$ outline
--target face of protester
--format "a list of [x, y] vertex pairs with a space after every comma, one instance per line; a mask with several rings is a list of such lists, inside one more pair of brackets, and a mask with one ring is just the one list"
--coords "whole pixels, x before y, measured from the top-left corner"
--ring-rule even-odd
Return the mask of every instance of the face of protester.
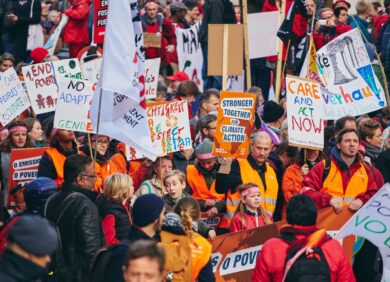
[[0, 65], [0, 72], [4, 72], [15, 65], [13, 63], [11, 60], [3, 60], [1, 64]]
[[163, 274], [160, 270], [158, 261], [156, 259], [152, 259], [148, 257], [139, 257], [141, 258], [133, 259], [128, 262], [127, 268], [124, 268], [123, 273], [124, 281], [127, 282], [163, 282]]
[[341, 10], [338, 18], [338, 21], [343, 24], [347, 24], [347, 21], [348, 15], [347, 11], [343, 10]]
[[35, 121], [33, 126], [29, 133], [28, 131], [28, 136], [34, 141], [42, 141], [43, 139], [43, 131], [41, 125], [39, 121]]
[[256, 138], [251, 144], [251, 153], [253, 158], [256, 162], [257, 164], [261, 165], [265, 162], [269, 155], [272, 149], [272, 142], [271, 138]]
[[212, 158], [214, 159], [200, 160], [199, 161], [199, 165], [205, 169], [207, 171], [211, 171], [214, 167], [216, 163], [216, 159]]
[[157, 17], [158, 12], [158, 8], [156, 7], [150, 7], [145, 9], [146, 13], [146, 14], [149, 19], [153, 19]]
[[107, 137], [103, 136], [99, 136], [96, 141], [95, 144], [95, 148], [99, 154], [103, 156], [104, 155], [106, 154], [109, 144], [109, 139]]
[[93, 190], [94, 188], [97, 177], [96, 175], [94, 163], [93, 162], [87, 165], [86, 165], [85, 169], [77, 178], [76, 183], [77, 181], [76, 185], [83, 189], [89, 190]]
[[184, 187], [185, 189], [186, 184], [181, 182], [177, 175], [176, 177], [176, 175], [170, 177], [165, 180], [165, 187], [170, 197], [174, 198], [172, 199], [177, 199], [181, 197], [183, 193]]
[[307, 149], [306, 153], [306, 157], [309, 162], [314, 162], [316, 161], [318, 157], [320, 152], [319, 150], [315, 150]]
[[357, 126], [356, 122], [351, 120], [347, 120], [344, 124], [344, 128], [354, 129], [357, 130]]
[[242, 200], [248, 209], [252, 211], [256, 211], [260, 206], [261, 201], [261, 197], [260, 192], [258, 193], [252, 193], [244, 197]]
[[11, 141], [14, 147], [21, 148], [25, 146], [27, 139], [27, 133], [25, 132], [13, 132], [11, 136]]
[[157, 175], [160, 179], [163, 179], [164, 177], [168, 172], [172, 171], [172, 166], [173, 168], [172, 162], [171, 160], [163, 159], [159, 159], [155, 165], [155, 171]]
[[41, 16], [43, 17], [47, 17], [49, 12], [49, 7], [43, 0], [41, 3]]
[[60, 14], [59, 12], [57, 13], [53, 13], [50, 18], [49, 20], [55, 25], [57, 25], [59, 23], [60, 19]]
[[210, 123], [209, 124], [205, 129], [204, 127], [203, 132], [204, 136], [208, 138], [212, 141], [214, 141], [216, 134], [216, 121], [214, 121]]
[[198, 19], [199, 15], [199, 11], [198, 7], [194, 7], [192, 10], [188, 10], [187, 13], [187, 14], [190, 18], [191, 20], [196, 21]]
[[58, 129], [57, 136], [59, 141], [68, 142], [69, 142], [75, 139], [75, 135], [73, 131], [69, 130], [60, 129], [59, 131]]
[[337, 144], [337, 148], [340, 149], [340, 153], [346, 157], [351, 158], [356, 156], [358, 152], [359, 143], [359, 139], [356, 133], [354, 132], [349, 132], [345, 134], [344, 134], [342, 139], [340, 143]]
[[207, 103], [204, 104], [207, 113], [208, 113], [217, 111], [219, 107], [219, 98], [213, 95], [209, 98], [209, 99]]
[[381, 147], [383, 140], [382, 135], [382, 131], [379, 127], [375, 132], [373, 136], [371, 137], [366, 137], [367, 142], [371, 145], [377, 148], [381, 148]]
[[187, 10], [183, 10], [185, 9], [181, 10], [180, 10], [176, 12], [176, 14], [178, 21], [180, 21], [184, 20], [186, 13], [187, 15]]

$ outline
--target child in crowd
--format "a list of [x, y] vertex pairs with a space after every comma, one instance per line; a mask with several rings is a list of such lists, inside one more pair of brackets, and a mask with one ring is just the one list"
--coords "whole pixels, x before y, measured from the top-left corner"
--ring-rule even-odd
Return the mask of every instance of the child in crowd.
[[260, 190], [258, 186], [254, 183], [246, 183], [239, 186], [238, 190], [240, 194], [241, 201], [232, 220], [230, 228], [231, 232], [236, 232], [250, 229], [263, 226], [272, 223], [272, 217], [263, 210], [261, 206], [261, 199]]
[[189, 196], [188, 194], [184, 192], [185, 186], [186, 188], [186, 177], [184, 173], [178, 170], [174, 170], [165, 175], [165, 176], [163, 180], [163, 184], [167, 192], [167, 193], [163, 198], [165, 202], [166, 211], [168, 212], [172, 210], [175, 204], [181, 199], [187, 196]]

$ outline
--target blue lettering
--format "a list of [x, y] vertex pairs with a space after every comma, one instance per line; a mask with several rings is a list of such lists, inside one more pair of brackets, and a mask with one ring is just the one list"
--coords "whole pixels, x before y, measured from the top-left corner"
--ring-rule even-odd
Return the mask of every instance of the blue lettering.
[[229, 257], [225, 259], [224, 262], [222, 266], [223, 269], [225, 270], [229, 267], [230, 263], [230, 258]]

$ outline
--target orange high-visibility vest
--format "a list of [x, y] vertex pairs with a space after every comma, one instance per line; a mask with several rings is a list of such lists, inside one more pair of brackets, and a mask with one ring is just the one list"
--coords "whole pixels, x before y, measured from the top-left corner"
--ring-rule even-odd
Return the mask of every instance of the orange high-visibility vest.
[[[344, 194], [342, 178], [341, 172], [336, 164], [331, 160], [330, 170], [328, 175], [324, 181], [322, 187], [320, 191], [327, 194], [331, 195], [333, 197], [341, 198], [344, 204], [348, 205], [355, 200], [357, 196], [363, 194], [367, 191], [368, 181], [368, 175], [363, 163], [360, 161], [360, 168], [355, 171], [351, 177]], [[323, 161], [323, 162], [325, 167], [325, 161]]]
[[192, 197], [198, 200], [206, 200], [210, 199], [217, 200], [223, 200], [225, 195], [216, 193], [215, 188], [215, 178], [213, 181], [211, 185], [210, 189], [208, 188], [204, 177], [200, 171], [194, 166], [196, 165], [188, 165], [186, 170], [187, 180], [188, 183], [192, 191]]
[[247, 159], [238, 159], [240, 169], [240, 173], [243, 184], [247, 183], [252, 182], [256, 183], [260, 190], [260, 194], [262, 198], [261, 204], [263, 209], [272, 217], [275, 209], [278, 193], [279, 188], [277, 179], [276, 174], [272, 167], [267, 163], [266, 164], [265, 181], [267, 189], [265, 190], [261, 178], [259, 174], [250, 164]]
[[103, 193], [104, 189], [104, 183], [106, 178], [114, 173], [120, 173], [120, 170], [116, 167], [115, 163], [110, 160], [102, 165], [101, 165], [97, 162], [95, 162], [95, 169], [97, 177], [97, 180], [95, 184], [95, 191], [101, 193]]
[[196, 281], [198, 277], [200, 272], [206, 264], [207, 264], [211, 257], [212, 249], [212, 245], [204, 238], [200, 235], [196, 233], [193, 233], [192, 238], [192, 243], [190, 244], [192, 257], [192, 281], [194, 282]]
[[55, 181], [58, 187], [61, 187], [62, 184], [64, 179], [64, 164], [67, 157], [65, 156], [54, 147], [49, 147], [46, 151], [52, 162], [56, 171], [57, 177], [57, 178], [53, 180]]

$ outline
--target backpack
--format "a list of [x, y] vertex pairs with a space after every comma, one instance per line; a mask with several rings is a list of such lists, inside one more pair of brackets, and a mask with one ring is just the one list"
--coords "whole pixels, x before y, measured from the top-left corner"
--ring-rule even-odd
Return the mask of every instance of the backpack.
[[192, 240], [186, 235], [180, 235], [169, 232], [162, 230], [160, 234], [161, 242], [157, 244], [165, 250], [165, 260], [166, 258], [164, 269], [167, 274], [166, 282], [187, 281], [192, 281], [192, 256], [190, 244], [192, 244]]
[[[305, 246], [301, 249], [293, 249], [288, 252], [285, 265], [285, 272], [283, 281], [286, 282], [331, 282], [330, 269], [320, 245], [316, 245], [318, 246], [310, 249], [314, 252], [307, 254], [306, 249], [308, 248]], [[282, 234], [282, 239], [290, 244], [297, 239], [293, 235], [287, 234]]]

